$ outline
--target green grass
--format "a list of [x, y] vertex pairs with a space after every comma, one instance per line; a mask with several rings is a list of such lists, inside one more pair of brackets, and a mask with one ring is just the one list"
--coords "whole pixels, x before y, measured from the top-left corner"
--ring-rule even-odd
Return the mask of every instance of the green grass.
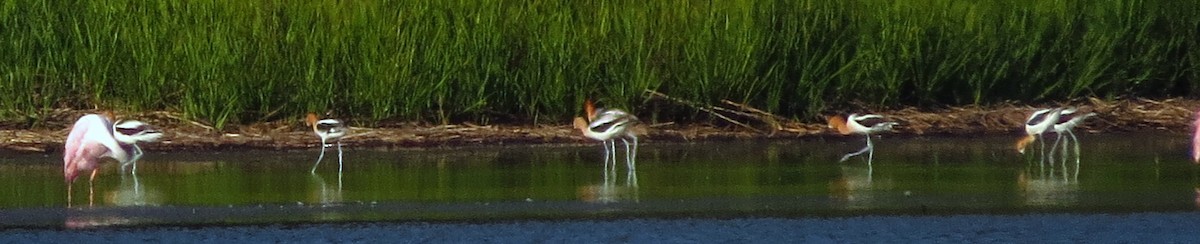
[[986, 104], [1013, 100], [1034, 103], [1090, 96], [1109, 98], [1125, 96], [1171, 97], [1197, 95], [1200, 51], [1200, 2], [1121, 0], [1099, 2], [1006, 0], [973, 2], [944, 0], [858, 1], [629, 1], [328, 1], [80, 1], [14, 0], [0, 3], [0, 90], [0, 116], [34, 127], [53, 108], [101, 108], [127, 111], [170, 110], [216, 126], [295, 118], [309, 111], [328, 111], [366, 126], [381, 121], [562, 123], [579, 112], [582, 101], [589, 98], [664, 120], [691, 120], [706, 117], [686, 107], [651, 103], [642, 92], [649, 88], [683, 99], [712, 103], [728, 98], [779, 114], [813, 121], [823, 111], [849, 109], [861, 103], [872, 107]]

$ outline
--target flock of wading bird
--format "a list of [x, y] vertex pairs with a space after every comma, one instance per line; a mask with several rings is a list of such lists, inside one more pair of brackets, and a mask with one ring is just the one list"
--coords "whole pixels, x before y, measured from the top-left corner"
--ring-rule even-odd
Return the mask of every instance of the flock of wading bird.
[[[68, 188], [68, 203], [71, 202], [72, 184], [80, 171], [90, 171], [89, 192], [97, 174], [102, 159], [109, 158], [119, 161], [121, 173], [127, 168], [136, 176], [136, 163], [144, 154], [138, 143], [156, 142], [164, 133], [147, 124], [136, 120], [111, 121], [112, 115], [86, 114], [76, 121], [65, 142], [63, 174]], [[624, 143], [627, 171], [635, 171], [639, 134], [645, 134], [646, 130], [634, 114], [619, 109], [596, 108], [590, 100], [585, 102], [586, 117], [575, 117], [573, 122], [574, 128], [580, 130], [585, 137], [601, 141], [605, 152], [604, 161], [605, 173], [616, 169], [617, 159], [617, 139]], [[1031, 142], [1037, 141], [1041, 144], [1039, 154], [1043, 161], [1059, 152], [1065, 161], [1069, 145], [1074, 143], [1076, 162], [1079, 154], [1078, 139], [1071, 130], [1096, 113], [1084, 113], [1073, 107], [1038, 109], [1028, 116], [1024, 125], [1026, 135], [1015, 144], [1016, 150], [1023, 154]], [[845, 154], [840, 161], [866, 153], [868, 167], [873, 160], [874, 145], [871, 140], [872, 135], [892, 131], [897, 122], [889, 121], [882, 115], [872, 114], [850, 114], [846, 116], [834, 115], [826, 117], [828, 127], [844, 135], [861, 135], [866, 137], [866, 146], [859, 150]], [[321, 152], [309, 173], [315, 173], [324, 156], [326, 148], [336, 146], [338, 150], [339, 174], [342, 168], [342, 152], [341, 139], [348, 134], [348, 127], [340, 120], [331, 118], [321, 119], [315, 114], [308, 113], [305, 122], [320, 139]], [[1200, 163], [1200, 133], [1193, 133], [1193, 161]], [[1048, 152], [1043, 138], [1049, 135], [1057, 136]], [[1195, 129], [1200, 130], [1200, 118], [1194, 122]], [[1063, 146], [1059, 150], [1060, 140]]]

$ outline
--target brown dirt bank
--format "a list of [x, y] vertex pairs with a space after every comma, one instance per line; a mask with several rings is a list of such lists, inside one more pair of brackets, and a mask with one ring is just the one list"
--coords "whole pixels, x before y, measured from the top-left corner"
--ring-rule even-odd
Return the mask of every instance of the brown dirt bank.
[[[560, 124], [546, 125], [421, 125], [413, 123], [377, 128], [352, 127], [351, 135], [343, 140], [344, 146], [364, 148], [412, 148], [484, 145], [588, 143], [581, 135], [570, 127], [567, 120]], [[147, 150], [298, 149], [315, 148], [319, 141], [299, 120], [274, 122], [234, 127], [219, 131], [203, 124], [185, 120], [173, 113], [160, 111], [137, 114], [118, 114], [123, 118], [135, 118], [152, 124], [164, 130], [167, 135], [159, 142], [146, 145]], [[1036, 108], [1025, 105], [1005, 104], [988, 106], [973, 106], [931, 109], [907, 108], [889, 111], [868, 111], [883, 114], [901, 123], [896, 133], [904, 135], [1020, 134], [1024, 118]], [[1200, 106], [1200, 100], [1186, 99], [1149, 100], [1134, 98], [1109, 102], [1096, 99], [1065, 104], [1053, 104], [1059, 106], [1076, 106], [1099, 114], [1081, 126], [1082, 131], [1093, 133], [1114, 131], [1165, 130], [1189, 132], [1194, 110]], [[824, 122], [811, 119], [807, 121], [742, 118], [732, 117], [754, 128], [737, 126], [720, 119], [713, 119], [712, 123], [681, 124], [666, 122], [650, 124], [644, 142], [669, 141], [673, 142], [748, 139], [780, 139], [835, 135], [824, 127]], [[0, 128], [0, 150], [49, 153], [59, 151], [73, 121], [83, 114], [96, 111], [59, 111], [42, 127], [59, 129]]]

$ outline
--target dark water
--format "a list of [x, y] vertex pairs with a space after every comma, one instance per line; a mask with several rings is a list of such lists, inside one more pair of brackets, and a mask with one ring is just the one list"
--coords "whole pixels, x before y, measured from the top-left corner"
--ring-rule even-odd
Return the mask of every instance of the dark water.
[[616, 172], [605, 174], [599, 145], [584, 147], [492, 147], [399, 151], [346, 150], [344, 169], [338, 173], [336, 151], [331, 151], [316, 174], [308, 173], [318, 151], [151, 152], [141, 160], [137, 174], [121, 173], [115, 163], [106, 163], [92, 188], [91, 200], [86, 173], [75, 182], [74, 200], [68, 206], [60, 155], [4, 155], [0, 160], [0, 226], [66, 226], [324, 222], [398, 220], [450, 220], [623, 218], [690, 216], [719, 217], [750, 216], [770, 217], [982, 213], [1196, 211], [1200, 206], [1198, 167], [1189, 162], [1185, 134], [1107, 134], [1081, 136], [1081, 156], [1043, 160], [1035, 156], [1017, 154], [1012, 148], [1015, 137], [877, 138], [874, 158], [869, 167], [865, 155], [839, 163], [841, 155], [861, 148], [861, 137], [765, 142], [676, 144], [644, 143], [639, 152], [636, 172], [625, 171], [624, 161]]

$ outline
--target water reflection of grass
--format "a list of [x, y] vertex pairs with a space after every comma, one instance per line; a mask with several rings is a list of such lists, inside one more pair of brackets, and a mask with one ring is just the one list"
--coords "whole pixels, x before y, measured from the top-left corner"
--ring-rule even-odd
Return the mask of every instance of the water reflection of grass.
[[[369, 1], [233, 1], [177, 2], [19, 0], [0, 3], [0, 68], [0, 93], [29, 95], [0, 100], [0, 116], [34, 122], [51, 107], [177, 110], [217, 125], [275, 119], [330, 109], [367, 123], [386, 119], [461, 120], [485, 121], [514, 115], [553, 120], [570, 117], [585, 96], [605, 97], [610, 105], [639, 105], [643, 89], [656, 89], [684, 99], [703, 101], [733, 100], [786, 115], [810, 116], [837, 101], [857, 100], [870, 104], [965, 104], [1012, 100], [1045, 100], [1091, 95], [1183, 95], [1195, 92], [1197, 85], [1182, 81], [1197, 80], [1199, 2], [1122, 0], [1094, 2], [1052, 1], [768, 1], [651, 1], [483, 2], [411, 1], [384, 3]], [[667, 117], [690, 117], [691, 110], [657, 106], [641, 110]]]

